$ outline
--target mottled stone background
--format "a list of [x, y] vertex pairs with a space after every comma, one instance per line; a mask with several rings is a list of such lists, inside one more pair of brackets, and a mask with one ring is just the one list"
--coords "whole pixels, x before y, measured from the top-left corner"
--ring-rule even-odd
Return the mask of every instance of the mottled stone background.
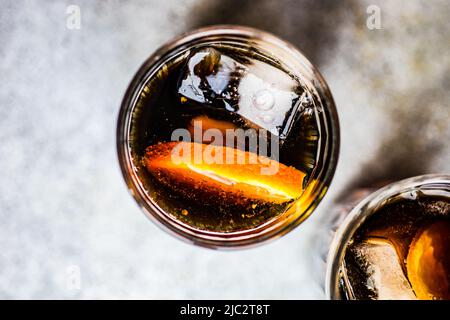
[[[349, 188], [371, 184], [380, 180], [393, 179], [425, 173], [450, 171], [450, 108], [449, 104], [450, 68], [450, 7], [448, 1], [315, 1], [166, 0], [162, 1], [35, 1], [1, 0], [0, 8], [0, 298], [323, 298], [323, 265], [319, 253], [326, 245], [330, 227], [327, 223], [334, 201]], [[329, 193], [312, 217], [284, 238], [258, 248], [236, 252], [217, 252], [191, 246], [169, 236], [146, 219], [128, 193], [120, 173], [115, 153], [115, 133], [116, 117], [123, 94], [131, 78], [144, 59], [160, 45], [175, 35], [195, 27], [217, 23], [235, 23], [253, 26], [270, 31], [294, 43], [320, 68], [331, 88], [340, 114], [342, 147], [336, 175]], [[381, 7], [382, 30], [370, 30], [366, 27], [367, 7], [372, 4]], [[66, 7], [73, 4], [81, 8], [81, 30], [71, 30], [66, 27]], [[67, 284], [71, 266], [79, 266], [82, 286], [79, 290]]]

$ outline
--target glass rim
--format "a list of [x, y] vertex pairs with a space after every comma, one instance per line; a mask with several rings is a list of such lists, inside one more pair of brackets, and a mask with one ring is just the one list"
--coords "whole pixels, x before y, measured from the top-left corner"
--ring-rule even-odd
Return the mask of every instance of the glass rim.
[[[336, 108], [328, 86], [320, 73], [299, 50], [292, 45], [267, 32], [247, 27], [232, 25], [219, 25], [197, 29], [181, 35], [163, 45], [144, 62], [134, 76], [129, 85], [122, 102], [117, 122], [116, 138], [117, 150], [121, 171], [130, 192], [140, 206], [145, 215], [157, 225], [172, 234], [191, 243], [210, 248], [223, 248], [247, 247], [281, 236], [294, 228], [309, 216], [324, 196], [330, 184], [336, 168], [339, 149], [339, 123]], [[319, 182], [313, 191], [315, 197], [297, 218], [291, 221], [274, 218], [252, 229], [232, 232], [214, 232], [198, 229], [181, 222], [167, 214], [154, 203], [148, 200], [149, 196], [142, 189], [139, 179], [134, 171], [128, 143], [128, 137], [132, 111], [143, 83], [162, 65], [161, 61], [167, 61], [170, 54], [175, 55], [195, 43], [207, 38], [216, 36], [225, 37], [236, 37], [242, 40], [250, 39], [260, 41], [260, 45], [269, 44], [291, 56], [294, 61], [298, 63], [299, 73], [309, 71], [314, 77], [314, 88], [324, 107], [325, 129], [329, 131], [323, 152], [324, 163], [321, 169]]]
[[373, 192], [360, 201], [354, 208], [349, 211], [348, 215], [344, 218], [336, 232], [330, 245], [327, 257], [325, 285], [326, 297], [332, 300], [339, 300], [343, 298], [340, 293], [340, 286], [339, 284], [341, 264], [345, 254], [347, 245], [356, 231], [364, 222], [369, 217], [388, 201], [405, 194], [425, 190], [430, 191], [432, 186], [442, 186], [441, 189], [433, 188], [433, 190], [442, 190], [443, 186], [448, 187], [450, 198], [450, 175], [442, 174], [425, 174], [393, 182]]

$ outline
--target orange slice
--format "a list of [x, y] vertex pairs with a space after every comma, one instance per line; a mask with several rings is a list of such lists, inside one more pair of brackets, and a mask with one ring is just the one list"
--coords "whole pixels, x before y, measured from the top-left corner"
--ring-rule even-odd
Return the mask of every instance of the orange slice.
[[201, 126], [201, 133], [202, 133], [206, 130], [211, 129], [215, 129], [219, 130], [223, 133], [225, 134], [226, 130], [229, 129], [235, 130], [236, 126], [232, 123], [231, 122], [213, 119], [205, 115], [200, 115], [198, 116], [193, 118], [190, 123], [188, 128], [192, 136], [194, 135], [194, 128], [197, 126]]
[[297, 169], [282, 164], [277, 161], [256, 154], [227, 147], [188, 142], [168, 142], [154, 145], [147, 148], [143, 161], [146, 168], [156, 179], [173, 190], [186, 196], [207, 201], [229, 201], [239, 204], [251, 204], [259, 202], [268, 202], [276, 204], [286, 203], [299, 197], [303, 191], [302, 187], [305, 174]]
[[415, 238], [411, 244], [407, 258], [407, 274], [413, 289], [417, 297], [424, 300], [433, 299], [450, 299], [450, 221], [439, 221], [422, 230]]

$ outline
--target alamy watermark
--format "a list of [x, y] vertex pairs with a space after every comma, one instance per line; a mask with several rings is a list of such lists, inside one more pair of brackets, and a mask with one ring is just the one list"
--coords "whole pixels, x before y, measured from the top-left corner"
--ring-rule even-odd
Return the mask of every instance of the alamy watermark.
[[66, 268], [66, 288], [71, 291], [76, 291], [81, 290], [81, 284], [82, 286], [81, 279], [81, 270], [79, 266], [77, 265], [71, 265]]
[[172, 149], [171, 158], [172, 162], [176, 164], [184, 163], [205, 164], [228, 164], [251, 165], [260, 165], [260, 173], [263, 175], [273, 175], [277, 173], [279, 168], [279, 141], [278, 136], [271, 134], [266, 130], [261, 128], [257, 130], [252, 128], [248, 129], [231, 129], [221, 130], [214, 128], [202, 129], [202, 121], [194, 121], [193, 137], [188, 129], [180, 128], [173, 131], [171, 137], [171, 141], [198, 142], [193, 144], [185, 144], [181, 143], [177, 145]]
[[66, 25], [67, 29], [72, 30], [77, 30], [81, 29], [81, 10], [79, 6], [77, 5], [69, 5], [66, 9], [66, 14], [67, 16], [66, 21]]
[[378, 30], [382, 28], [381, 23], [381, 10], [379, 6], [375, 5], [369, 5], [366, 10], [366, 13], [369, 15], [366, 21], [366, 25], [369, 30]]

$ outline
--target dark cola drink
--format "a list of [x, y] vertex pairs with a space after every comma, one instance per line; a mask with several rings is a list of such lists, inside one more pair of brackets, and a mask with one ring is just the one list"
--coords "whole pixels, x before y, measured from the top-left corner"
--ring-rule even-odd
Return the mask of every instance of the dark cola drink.
[[[328, 108], [320, 94], [286, 64], [247, 40], [221, 41], [201, 41], [162, 60], [150, 75], [143, 77], [140, 89], [135, 92], [133, 107], [129, 117], [129, 127], [127, 142], [134, 172], [145, 195], [155, 208], [189, 228], [216, 233], [231, 233], [255, 229], [280, 218], [287, 218], [295, 212], [301, 213], [297, 206], [304, 205], [303, 211], [308, 210], [317, 195], [318, 190], [324, 188], [326, 179], [319, 174], [324, 165], [324, 149], [330, 147], [331, 131], [326, 122], [324, 108]], [[328, 170], [334, 170], [335, 162]]]
[[[439, 178], [430, 178], [419, 178], [418, 185], [384, 198], [383, 193], [373, 196], [379, 200], [368, 200], [355, 211], [361, 210], [358, 215], [354, 215], [340, 228], [349, 232], [339, 245], [342, 251], [341, 263], [335, 258], [334, 263], [339, 265], [336, 282], [339, 283], [339, 290], [333, 298], [368, 300], [414, 299], [427, 300], [450, 300], [450, 180], [446, 182]], [[386, 193], [395, 191], [396, 184], [386, 189]], [[415, 184], [418, 180], [408, 180]]]

